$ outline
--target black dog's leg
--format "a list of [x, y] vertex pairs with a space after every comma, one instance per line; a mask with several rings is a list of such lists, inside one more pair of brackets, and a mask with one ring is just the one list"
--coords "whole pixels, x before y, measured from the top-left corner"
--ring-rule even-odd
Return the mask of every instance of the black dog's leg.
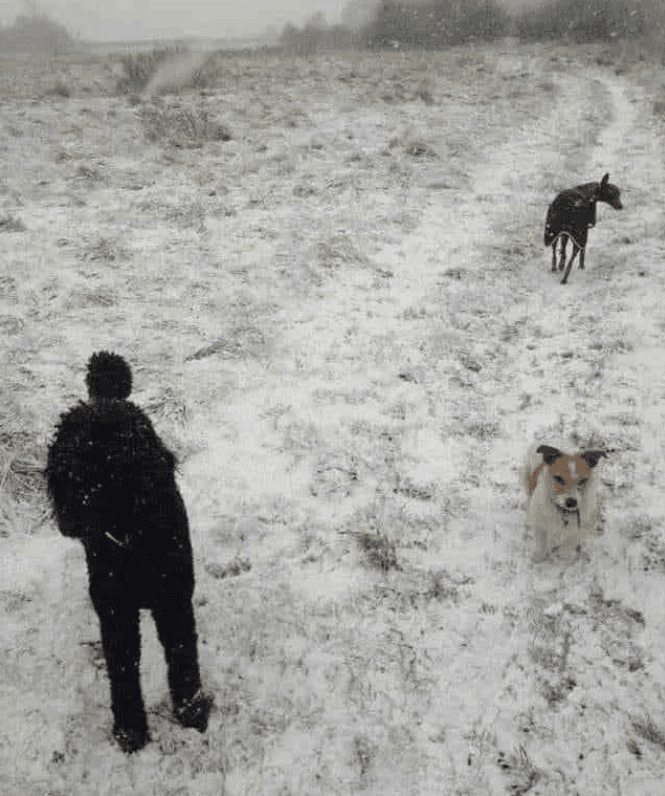
[[585, 249], [581, 249], [579, 256], [579, 269], [583, 270], [585, 267]]
[[567, 250], [567, 240], [568, 240], [566, 236], [562, 236], [560, 239], [561, 243], [560, 255], [559, 266], [559, 271], [563, 270], [565, 265]]
[[133, 752], [143, 747], [149, 740], [147, 721], [140, 685], [140, 645], [139, 612], [137, 607], [94, 601], [100, 623], [103, 649], [106, 661], [111, 693], [111, 705], [114, 718], [114, 736], [125, 752]]
[[556, 272], [557, 268], [556, 267], [557, 254], [556, 250], [557, 246], [557, 241], [556, 239], [552, 245], [552, 272]]
[[573, 263], [580, 249], [573, 240], [573, 250], [572, 254], [565, 271], [561, 284], [566, 284], [568, 278], [572, 268]]

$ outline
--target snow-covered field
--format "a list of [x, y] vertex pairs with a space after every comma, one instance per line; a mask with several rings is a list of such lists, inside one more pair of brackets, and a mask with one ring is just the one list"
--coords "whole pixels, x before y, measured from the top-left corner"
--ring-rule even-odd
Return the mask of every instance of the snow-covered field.
[[[661, 796], [665, 779], [665, 470], [663, 465], [665, 294], [663, 67], [594, 49], [516, 47], [508, 44], [436, 54], [337, 55], [305, 60], [258, 53], [216, 56], [216, 79], [204, 89], [140, 101], [112, 95], [119, 67], [110, 60], [76, 58], [0, 71], [0, 352], [3, 376], [0, 411], [0, 795], [5, 796], [233, 796], [537, 794], [541, 796]], [[98, 348], [121, 352], [135, 367], [135, 399], [181, 461], [180, 483], [190, 516], [197, 567], [196, 606], [203, 676], [217, 703], [206, 736], [172, 723], [163, 659], [151, 620], [144, 616], [143, 678], [153, 743], [129, 759], [112, 743], [108, 688], [80, 545], [60, 537], [48, 512], [39, 471], [57, 415], [84, 395], [84, 365]], [[533, 436], [571, 436], [612, 450], [603, 470], [605, 530], [572, 561], [531, 564], [516, 468]], [[545, 210], [557, 191], [604, 175], [622, 188], [623, 212], [601, 205], [583, 270], [562, 287], [542, 243]], [[216, 123], [229, 130], [232, 140], [203, 140]]]

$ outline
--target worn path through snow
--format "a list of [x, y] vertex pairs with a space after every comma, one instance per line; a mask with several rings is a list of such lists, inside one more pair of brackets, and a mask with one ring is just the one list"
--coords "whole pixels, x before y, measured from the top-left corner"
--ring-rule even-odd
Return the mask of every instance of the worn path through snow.
[[[1, 737], [14, 762], [14, 781], [36, 783], [32, 793], [153, 793], [166, 781], [174, 793], [215, 792], [262, 793], [526, 793], [537, 778], [542, 796], [605, 795], [610, 781], [619, 793], [656, 796], [665, 771], [658, 755], [633, 733], [639, 756], [626, 744], [632, 720], [644, 714], [665, 715], [665, 627], [660, 606], [665, 588], [663, 418], [665, 401], [662, 208], [663, 154], [646, 95], [630, 77], [541, 55], [491, 54], [507, 88], [500, 124], [491, 129], [484, 149], [468, 155], [462, 180], [441, 181], [426, 172], [399, 195], [418, 218], [410, 233], [384, 220], [384, 244], [338, 263], [312, 286], [290, 295], [267, 265], [248, 260], [246, 295], [274, 305], [269, 356], [191, 359], [182, 365], [185, 402], [197, 407], [185, 433], [197, 438], [180, 474], [197, 556], [197, 609], [204, 676], [218, 703], [207, 738], [187, 737], [170, 725], [163, 658], [150, 622], [145, 629], [144, 683], [155, 742], [131, 764], [109, 743], [107, 697], [94, 616], [85, 596], [85, 566], [80, 548], [61, 539], [35, 537], [14, 550], [17, 585], [37, 607], [6, 626], [7, 640], [24, 651], [6, 693], [15, 737]], [[589, 541], [577, 561], [531, 566], [523, 538], [523, 499], [517, 483], [517, 462], [533, 435], [575, 434], [613, 450], [603, 472], [606, 495], [604, 536]], [[600, 178], [606, 172], [622, 190], [623, 212], [601, 206], [589, 243], [586, 266], [561, 287], [542, 241], [546, 206], [560, 189]], [[534, 94], [538, 115], [513, 121], [509, 111], [513, 84]], [[390, 542], [382, 566], [369, 566], [358, 543], [358, 533]], [[237, 273], [220, 268], [200, 280], [232, 292]], [[211, 388], [209, 406], [198, 403], [197, 376]], [[24, 709], [14, 697], [18, 689], [32, 694]], [[35, 628], [46, 610], [59, 621]], [[35, 755], [26, 774], [24, 750]]]

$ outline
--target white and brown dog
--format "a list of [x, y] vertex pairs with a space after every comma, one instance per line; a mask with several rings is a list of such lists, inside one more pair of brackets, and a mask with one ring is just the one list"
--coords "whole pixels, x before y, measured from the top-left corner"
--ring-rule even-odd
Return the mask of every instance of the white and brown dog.
[[556, 549], [567, 558], [576, 552], [584, 537], [600, 532], [600, 479], [597, 466], [601, 458], [608, 456], [605, 451], [598, 449], [580, 450], [569, 443], [554, 441], [535, 441], [528, 449], [521, 474], [521, 479], [528, 496], [527, 525], [535, 540], [534, 561], [539, 562]]

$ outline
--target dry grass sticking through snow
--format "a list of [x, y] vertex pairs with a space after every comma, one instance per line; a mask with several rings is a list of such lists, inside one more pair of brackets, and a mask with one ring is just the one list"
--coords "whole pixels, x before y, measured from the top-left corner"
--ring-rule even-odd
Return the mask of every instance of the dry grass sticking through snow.
[[[158, 64], [89, 55], [6, 61], [0, 71], [4, 160], [0, 201], [0, 351], [4, 374], [0, 469], [2, 725], [0, 743], [3, 796], [311, 794], [492, 794], [656, 796], [664, 779], [665, 637], [661, 606], [665, 580], [663, 452], [663, 169], [662, 68], [618, 48], [522, 47], [509, 42], [434, 53], [333, 54], [299, 59], [272, 53], [216, 53], [197, 60], [193, 85], [165, 56]], [[164, 665], [152, 623], [143, 617], [143, 678], [153, 742], [135, 758], [126, 759], [111, 742], [108, 689], [80, 546], [60, 537], [48, 512], [40, 471], [57, 414], [84, 395], [84, 363], [94, 349], [114, 349], [133, 362], [136, 397], [178, 458], [197, 560], [196, 608], [205, 685], [217, 699], [207, 735], [184, 731], [171, 720]], [[613, 450], [603, 469], [605, 531], [570, 562], [529, 563], [516, 465], [535, 434], [569, 436]], [[557, 191], [608, 172], [623, 190], [624, 212], [599, 212], [585, 268], [561, 288], [541, 243], [545, 209]]]

